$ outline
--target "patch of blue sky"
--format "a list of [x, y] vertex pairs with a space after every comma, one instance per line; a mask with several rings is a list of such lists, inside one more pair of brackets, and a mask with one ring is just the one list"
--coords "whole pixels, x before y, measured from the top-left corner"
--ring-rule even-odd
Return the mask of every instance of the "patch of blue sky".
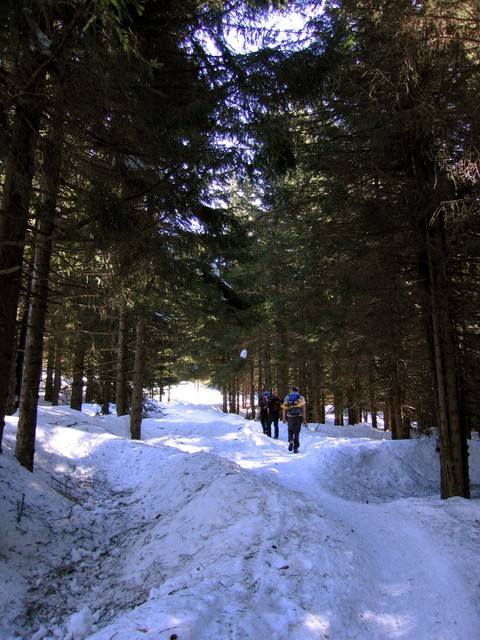
[[[284, 9], [275, 9], [255, 15], [250, 10], [238, 11], [233, 15], [228, 15], [221, 27], [231, 54], [246, 54], [253, 53], [265, 48], [275, 48], [292, 51], [306, 47], [311, 42], [312, 34], [310, 26], [311, 20], [320, 15], [323, 9], [323, 0], [299, 0], [289, 3]], [[210, 30], [196, 32], [196, 37], [210, 55], [222, 55]]]
[[252, 53], [266, 47], [271, 48], [278, 48], [284, 50], [296, 50], [306, 47], [311, 40], [312, 35], [310, 27], [310, 21], [323, 10], [323, 2], [314, 3], [301, 1], [292, 3], [284, 9], [271, 11], [254, 25], [250, 24], [244, 25], [231, 25], [228, 31], [228, 42], [234, 53]]

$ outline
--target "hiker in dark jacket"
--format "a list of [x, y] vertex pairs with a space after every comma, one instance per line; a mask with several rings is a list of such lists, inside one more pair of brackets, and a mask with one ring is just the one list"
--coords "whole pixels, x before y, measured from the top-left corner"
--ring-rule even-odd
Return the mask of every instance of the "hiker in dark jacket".
[[274, 429], [274, 439], [278, 439], [279, 435], [279, 422], [281, 406], [282, 401], [280, 397], [273, 390], [268, 398], [267, 405], [268, 413], [267, 420], [267, 424], [266, 435], [272, 438], [272, 422]]
[[297, 386], [293, 386], [290, 392], [285, 398], [282, 406], [283, 410], [283, 415], [282, 419], [283, 423], [288, 422], [288, 431], [289, 451], [297, 453], [300, 446], [299, 436], [302, 424], [307, 425], [306, 410], [306, 405], [305, 398], [300, 394]]
[[262, 426], [263, 434], [266, 434], [267, 432], [268, 412], [267, 401], [271, 391], [263, 390], [259, 395], [258, 404], [260, 421]]

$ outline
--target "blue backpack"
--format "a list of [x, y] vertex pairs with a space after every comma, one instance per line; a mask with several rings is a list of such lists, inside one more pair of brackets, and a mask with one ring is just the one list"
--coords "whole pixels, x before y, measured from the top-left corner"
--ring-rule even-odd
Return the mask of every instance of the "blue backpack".
[[302, 406], [303, 402], [300, 402], [300, 394], [297, 392], [291, 392], [288, 397], [288, 399], [285, 405], [289, 416], [298, 416], [302, 415]]
[[269, 399], [272, 392], [268, 390], [264, 390], [263, 394], [260, 401], [260, 405], [262, 409], [267, 409], [269, 403]]

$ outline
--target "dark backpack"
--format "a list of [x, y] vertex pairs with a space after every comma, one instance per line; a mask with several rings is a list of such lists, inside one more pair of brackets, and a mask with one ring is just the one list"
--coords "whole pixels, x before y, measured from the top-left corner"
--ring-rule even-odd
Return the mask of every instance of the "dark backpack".
[[261, 395], [259, 405], [262, 409], [266, 410], [267, 409], [269, 405], [269, 401], [271, 392], [267, 390]]
[[268, 402], [268, 406], [271, 411], [276, 412], [280, 410], [280, 406], [281, 402], [278, 396], [274, 395], [269, 397]]

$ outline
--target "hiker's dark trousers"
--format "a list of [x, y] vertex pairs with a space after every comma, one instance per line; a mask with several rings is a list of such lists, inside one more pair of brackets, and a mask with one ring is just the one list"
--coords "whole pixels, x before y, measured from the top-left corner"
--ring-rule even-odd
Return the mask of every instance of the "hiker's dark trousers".
[[279, 411], [269, 411], [268, 415], [267, 424], [266, 434], [270, 437], [272, 436], [272, 422], [274, 427], [274, 438], [278, 440], [279, 434]]
[[260, 420], [262, 427], [263, 433], [266, 434], [267, 432], [268, 413], [266, 409], [261, 409], [260, 412]]
[[300, 445], [299, 438], [303, 417], [301, 416], [287, 416], [288, 434], [288, 441], [293, 443], [294, 449], [298, 449]]

